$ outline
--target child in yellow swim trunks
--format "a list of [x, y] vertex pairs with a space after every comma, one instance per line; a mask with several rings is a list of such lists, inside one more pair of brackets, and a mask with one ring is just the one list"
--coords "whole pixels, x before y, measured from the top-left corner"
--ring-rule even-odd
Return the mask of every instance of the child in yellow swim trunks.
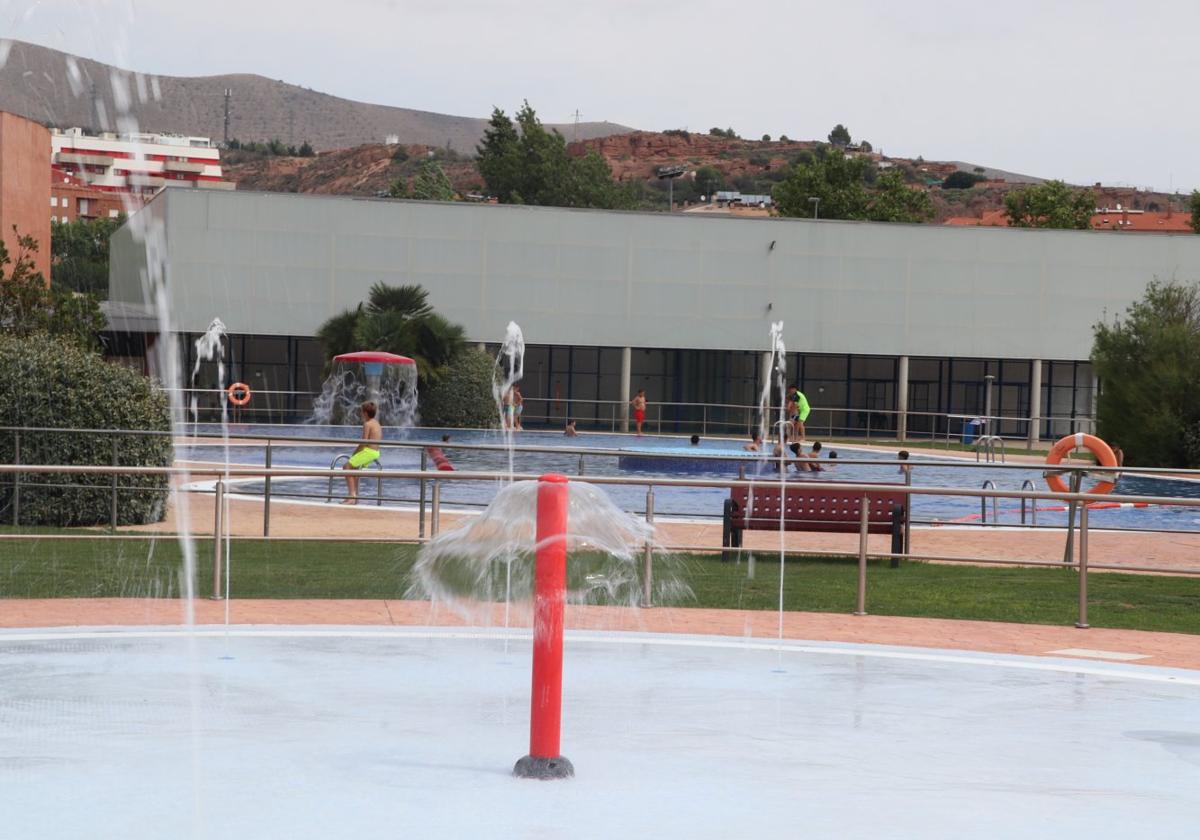
[[346, 476], [348, 496], [341, 504], [353, 505], [357, 503], [359, 478], [356, 472], [379, 459], [380, 451], [378, 447], [371, 446], [370, 442], [382, 440], [382, 427], [376, 418], [378, 406], [372, 401], [363, 402], [360, 410], [363, 421], [362, 441], [352, 454], [343, 468], [351, 472]]

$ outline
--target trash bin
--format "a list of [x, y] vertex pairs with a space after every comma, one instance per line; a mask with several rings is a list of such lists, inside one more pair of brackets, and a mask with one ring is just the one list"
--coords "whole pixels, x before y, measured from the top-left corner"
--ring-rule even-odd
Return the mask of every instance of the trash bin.
[[962, 435], [962, 444], [967, 445], [972, 444], [980, 434], [983, 423], [981, 419], [977, 418], [968, 421], [964, 423]]

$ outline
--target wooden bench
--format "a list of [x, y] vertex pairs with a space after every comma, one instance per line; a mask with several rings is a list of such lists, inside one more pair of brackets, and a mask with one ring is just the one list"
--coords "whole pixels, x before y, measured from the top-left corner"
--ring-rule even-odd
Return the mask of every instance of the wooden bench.
[[[860, 491], [832, 490], [815, 483], [787, 487], [784, 498], [783, 529], [789, 531], [834, 532], [855, 533], [861, 529], [861, 506], [865, 495], [869, 502], [867, 528], [868, 533], [891, 533], [891, 550], [892, 554], [903, 554], [904, 540], [906, 494], [885, 488], [891, 485], [880, 485], [880, 490]], [[730, 498], [724, 501], [723, 530], [723, 559], [730, 559], [733, 552], [728, 549], [741, 549], [743, 530], [779, 530], [781, 522], [780, 487], [776, 485], [754, 486], [751, 500], [751, 487], [731, 487]], [[892, 566], [898, 566], [898, 559], [893, 557]]]

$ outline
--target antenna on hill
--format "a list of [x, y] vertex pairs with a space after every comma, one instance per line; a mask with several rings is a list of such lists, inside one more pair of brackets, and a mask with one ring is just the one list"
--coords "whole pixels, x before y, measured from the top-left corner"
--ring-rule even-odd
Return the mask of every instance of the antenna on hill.
[[224, 143], [228, 147], [230, 128], [230, 103], [232, 91], [229, 87], [224, 90]]
[[572, 114], [574, 121], [574, 127], [573, 142], [578, 142], [578, 136], [579, 122], [582, 115], [578, 109]]

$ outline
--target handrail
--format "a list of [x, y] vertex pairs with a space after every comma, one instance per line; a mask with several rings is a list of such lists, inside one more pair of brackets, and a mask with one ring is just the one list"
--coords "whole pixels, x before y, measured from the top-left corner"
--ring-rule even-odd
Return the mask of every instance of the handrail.
[[[998, 523], [999, 519], [998, 500], [994, 494], [991, 498], [992, 502], [993, 516], [993, 522]], [[987, 523], [987, 512], [986, 510], [987, 498], [982, 496], [980, 500], [981, 512], [981, 522]], [[995, 490], [997, 486], [994, 481], [989, 479], [984, 481], [981, 488], [985, 490], [989, 488]]]
[[[52, 465], [0, 464], [0, 475], [28, 474], [168, 476], [172, 477], [219, 476], [234, 478], [330, 477], [342, 474], [325, 468], [229, 466], [215, 462], [212, 466], [166, 467], [87, 465]], [[1094, 493], [1059, 493], [1048, 490], [987, 490], [959, 487], [912, 485], [897, 482], [884, 485], [891, 491], [909, 495], [987, 497], [1014, 499], [1038, 499], [1090, 503], [1100, 500]], [[704, 488], [761, 487], [764, 482], [759, 480], [683, 478], [663, 475], [649, 476], [623, 476], [589, 475], [567, 477], [586, 481], [591, 484], [644, 486], [648, 485]], [[379, 469], [379, 478], [387, 479], [496, 482], [511, 478], [506, 471], [459, 471], [449, 472], [395, 469]], [[1200, 508], [1200, 498], [1107, 494], [1103, 498], [1106, 503], [1141, 503]], [[868, 482], [820, 482], [821, 490], [857, 492], [879, 491], [881, 484]], [[535, 481], [541, 477], [540, 473], [518, 473], [511, 476], [512, 480]], [[912, 461], [896, 462], [871, 461], [866, 463], [912, 465]]]
[[[449, 442], [436, 444], [445, 449], [474, 451], [515, 452], [650, 458], [655, 459], [678, 459], [682, 457], [699, 460], [743, 462], [764, 460], [761, 453], [719, 453], [700, 450], [683, 454], [678, 451], [657, 451], [652, 447], [639, 450], [572, 446], [544, 446], [524, 444], [505, 445]], [[183, 446], [188, 438], [228, 442], [238, 445], [276, 443], [314, 443], [342, 446], [357, 445], [365, 441], [358, 438], [247, 433], [226, 435], [220, 432], [175, 433], [161, 430], [79, 429], [72, 428], [0, 426], [0, 431], [47, 433], [108, 434], [132, 436], [163, 436], [184, 438]], [[839, 465], [854, 465], [859, 464], [965, 468], [979, 465], [964, 458], [938, 457], [936, 450], [930, 450], [931, 454], [918, 453], [918, 459], [906, 461], [875, 459], [839, 459]], [[1194, 475], [1200, 478], [1200, 469], [1139, 467], [1107, 468], [1090, 463], [1085, 466], [1058, 465], [1057, 471], [1068, 472], [1078, 469], [1086, 469], [1095, 474], [1130, 472], [1176, 476]], [[385, 440], [371, 441], [383, 447], [423, 449], [431, 445], [431, 440]], [[996, 469], [1037, 469], [1042, 466], [1038, 461], [1009, 465], [1005, 463], [988, 465]]]
[[[220, 554], [227, 524], [220, 498], [226, 482], [232, 478], [319, 476], [332, 478], [342, 471], [331, 469], [263, 467], [235, 467], [216, 463], [210, 468], [0, 464], [0, 475], [41, 474], [194, 476], [207, 475], [217, 477], [213, 539], [214, 579], [213, 598], [220, 598]], [[985, 504], [988, 497], [1033, 500], [1050, 499], [1071, 503], [1083, 503], [1080, 525], [1078, 560], [1070, 549], [1075, 530], [1068, 528], [1068, 553], [1063, 562], [1078, 570], [1079, 614], [1075, 627], [1087, 629], [1088, 519], [1085, 506], [1096, 498], [1088, 493], [1040, 491], [929, 487], [897, 483], [888, 486], [889, 491], [902, 494], [977, 497]], [[440, 504], [440, 481], [458, 481], [537, 480], [539, 476], [531, 474], [508, 476], [500, 472], [442, 472], [423, 470], [385, 470], [381, 468], [375, 472], [378, 479], [396, 478], [433, 481], [431, 535], [436, 536], [439, 526]], [[669, 477], [590, 476], [588, 482], [600, 485], [632, 485], [652, 488], [665, 486], [726, 488], [762, 486], [762, 482], [735, 480], [689, 479]], [[867, 520], [864, 516], [860, 525], [856, 615], [866, 615], [867, 561]], [[1200, 498], [1108, 495], [1105, 500], [1118, 503], [1167, 504], [1186, 507], [1200, 507]], [[873, 483], [830, 483], [821, 485], [823, 490], [870, 494], [881, 486]], [[1092, 569], [1162, 572], [1161, 568], [1132, 568], [1109, 564], [1091, 564]], [[873, 553], [894, 560], [916, 557], [903, 550], [899, 552]], [[649, 580], [652, 569], [648, 554], [645, 571], [644, 592], [652, 592]], [[956, 562], [988, 562], [988, 558], [940, 558]], [[1200, 574], [1200, 569], [1171, 569], [1176, 574]], [[648, 516], [653, 516], [653, 501], [647, 507]], [[1047, 565], [1043, 563], [1019, 563], [1012, 565]]]
[[[1020, 521], [1023, 526], [1026, 522], [1026, 500], [1022, 498], [1020, 510]], [[1032, 525], [1037, 526], [1037, 507], [1036, 502], [1031, 505], [1032, 513]], [[1021, 489], [1035, 489], [1035, 485], [1030, 479], [1026, 479], [1022, 482]]]

